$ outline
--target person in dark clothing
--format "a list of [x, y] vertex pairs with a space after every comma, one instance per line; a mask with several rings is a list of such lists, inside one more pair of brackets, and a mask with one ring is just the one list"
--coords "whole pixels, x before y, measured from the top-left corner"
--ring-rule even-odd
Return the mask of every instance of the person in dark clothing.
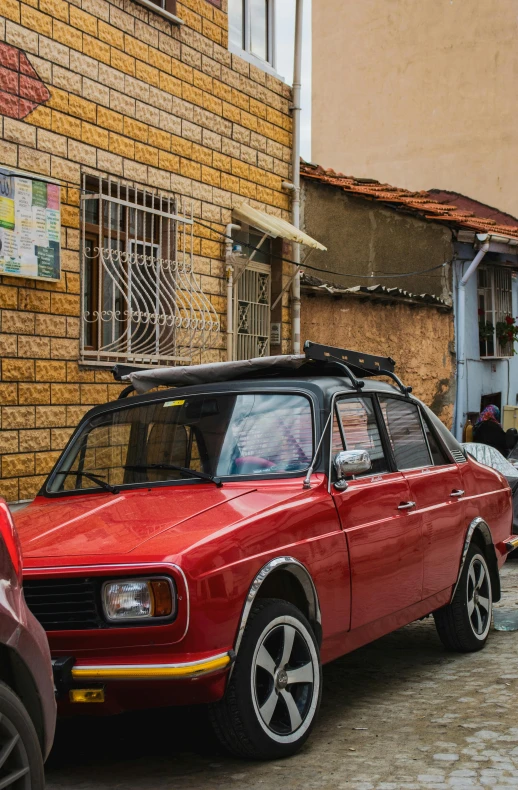
[[510, 442], [510, 438], [503, 429], [500, 423], [500, 411], [498, 407], [494, 405], [488, 405], [480, 414], [478, 419], [474, 427], [473, 438], [474, 442], [485, 444], [493, 447], [500, 451], [504, 457], [507, 457], [510, 447], [513, 446]]

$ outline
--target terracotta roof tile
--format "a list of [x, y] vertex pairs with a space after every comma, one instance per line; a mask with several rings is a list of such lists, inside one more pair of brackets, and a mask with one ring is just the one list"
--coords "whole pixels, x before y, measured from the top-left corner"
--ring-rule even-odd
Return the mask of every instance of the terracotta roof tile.
[[[357, 178], [338, 173], [331, 169], [325, 169], [320, 166], [301, 161], [301, 175], [305, 178], [329, 184], [340, 188], [347, 192], [403, 208], [426, 219], [446, 223], [454, 227], [465, 227], [483, 232], [489, 231], [500, 236], [511, 238], [518, 238], [518, 225], [502, 224], [493, 219], [480, 215], [468, 210], [464, 206], [461, 210], [454, 205], [446, 205], [442, 202], [435, 200], [433, 192], [422, 191], [416, 192], [380, 183], [374, 180]], [[476, 210], [477, 203], [473, 201], [473, 206]]]

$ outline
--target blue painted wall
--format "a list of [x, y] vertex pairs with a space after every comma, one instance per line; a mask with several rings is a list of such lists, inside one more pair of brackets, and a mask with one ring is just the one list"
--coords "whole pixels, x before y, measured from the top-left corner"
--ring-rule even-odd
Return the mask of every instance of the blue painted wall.
[[[502, 405], [518, 405], [517, 399], [518, 393], [518, 354], [509, 358], [481, 360], [479, 351], [478, 320], [477, 277], [475, 273], [468, 282], [466, 288], [466, 350], [468, 411], [473, 412], [480, 411], [481, 396], [500, 392], [502, 397]], [[518, 317], [518, 277], [513, 274], [512, 287], [512, 308], [514, 317]], [[498, 263], [504, 256], [492, 255], [488, 254], [484, 260], [484, 265], [492, 263]], [[465, 272], [470, 261], [463, 264], [462, 271]], [[507, 262], [517, 256], [505, 256]], [[518, 353], [518, 342], [514, 346]], [[460, 264], [457, 271], [460, 273]]]

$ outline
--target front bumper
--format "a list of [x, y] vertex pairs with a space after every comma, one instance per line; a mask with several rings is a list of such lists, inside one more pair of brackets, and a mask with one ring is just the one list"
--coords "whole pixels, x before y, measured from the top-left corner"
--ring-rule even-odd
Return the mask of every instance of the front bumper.
[[227, 669], [232, 662], [233, 656], [229, 652], [216, 655], [200, 661], [172, 664], [154, 664], [88, 665], [74, 665], [71, 670], [71, 676], [74, 681], [90, 680], [94, 681], [111, 680], [152, 680], [175, 679], [186, 679], [203, 676]]
[[58, 698], [64, 696], [70, 690], [86, 683], [95, 683], [117, 681], [150, 681], [191, 680], [225, 672], [229, 669], [234, 659], [233, 650], [192, 661], [178, 663], [142, 664], [115, 663], [109, 664], [93, 664], [77, 663], [73, 657], [61, 657], [53, 659], [54, 682]]

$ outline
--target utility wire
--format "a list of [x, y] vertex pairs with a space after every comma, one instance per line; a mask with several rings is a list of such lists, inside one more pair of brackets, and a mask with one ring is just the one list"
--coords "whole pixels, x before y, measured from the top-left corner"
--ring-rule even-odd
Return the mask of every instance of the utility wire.
[[[301, 262], [300, 264], [282, 256], [277, 255], [273, 253], [269, 253], [269, 257], [301, 267], [303, 269], [310, 269], [318, 272], [341, 277], [348, 277], [365, 279], [394, 278], [422, 275], [445, 267], [449, 264], [446, 262], [424, 270], [386, 274], [380, 274], [366, 275], [346, 273], [325, 269]], [[227, 240], [236, 241], [231, 237], [194, 218], [194, 223], [209, 230], [219, 236]], [[264, 252], [261, 248], [248, 243], [239, 241], [237, 243], [248, 248], [253, 251]]]
[[[413, 276], [421, 276], [433, 271], [443, 268], [447, 266], [447, 262], [441, 264], [424, 270], [386, 274], [376, 274], [370, 275], [354, 274], [329, 270], [325, 269], [301, 262], [300, 264], [290, 259], [277, 255], [273, 253], [269, 253], [269, 257], [306, 269], [325, 274], [358, 279], [389, 279]], [[15, 172], [11, 172], [13, 177], [24, 178], [31, 181], [46, 181], [51, 183], [59, 181], [67, 185], [65, 188], [74, 189], [87, 194], [93, 192], [65, 179], [58, 179], [54, 180], [43, 177], [24, 175]], [[194, 224], [205, 228], [224, 239], [234, 241], [232, 237], [225, 234], [200, 221], [199, 219], [193, 218]], [[261, 248], [255, 246], [245, 242], [238, 242], [252, 251], [262, 252]]]

